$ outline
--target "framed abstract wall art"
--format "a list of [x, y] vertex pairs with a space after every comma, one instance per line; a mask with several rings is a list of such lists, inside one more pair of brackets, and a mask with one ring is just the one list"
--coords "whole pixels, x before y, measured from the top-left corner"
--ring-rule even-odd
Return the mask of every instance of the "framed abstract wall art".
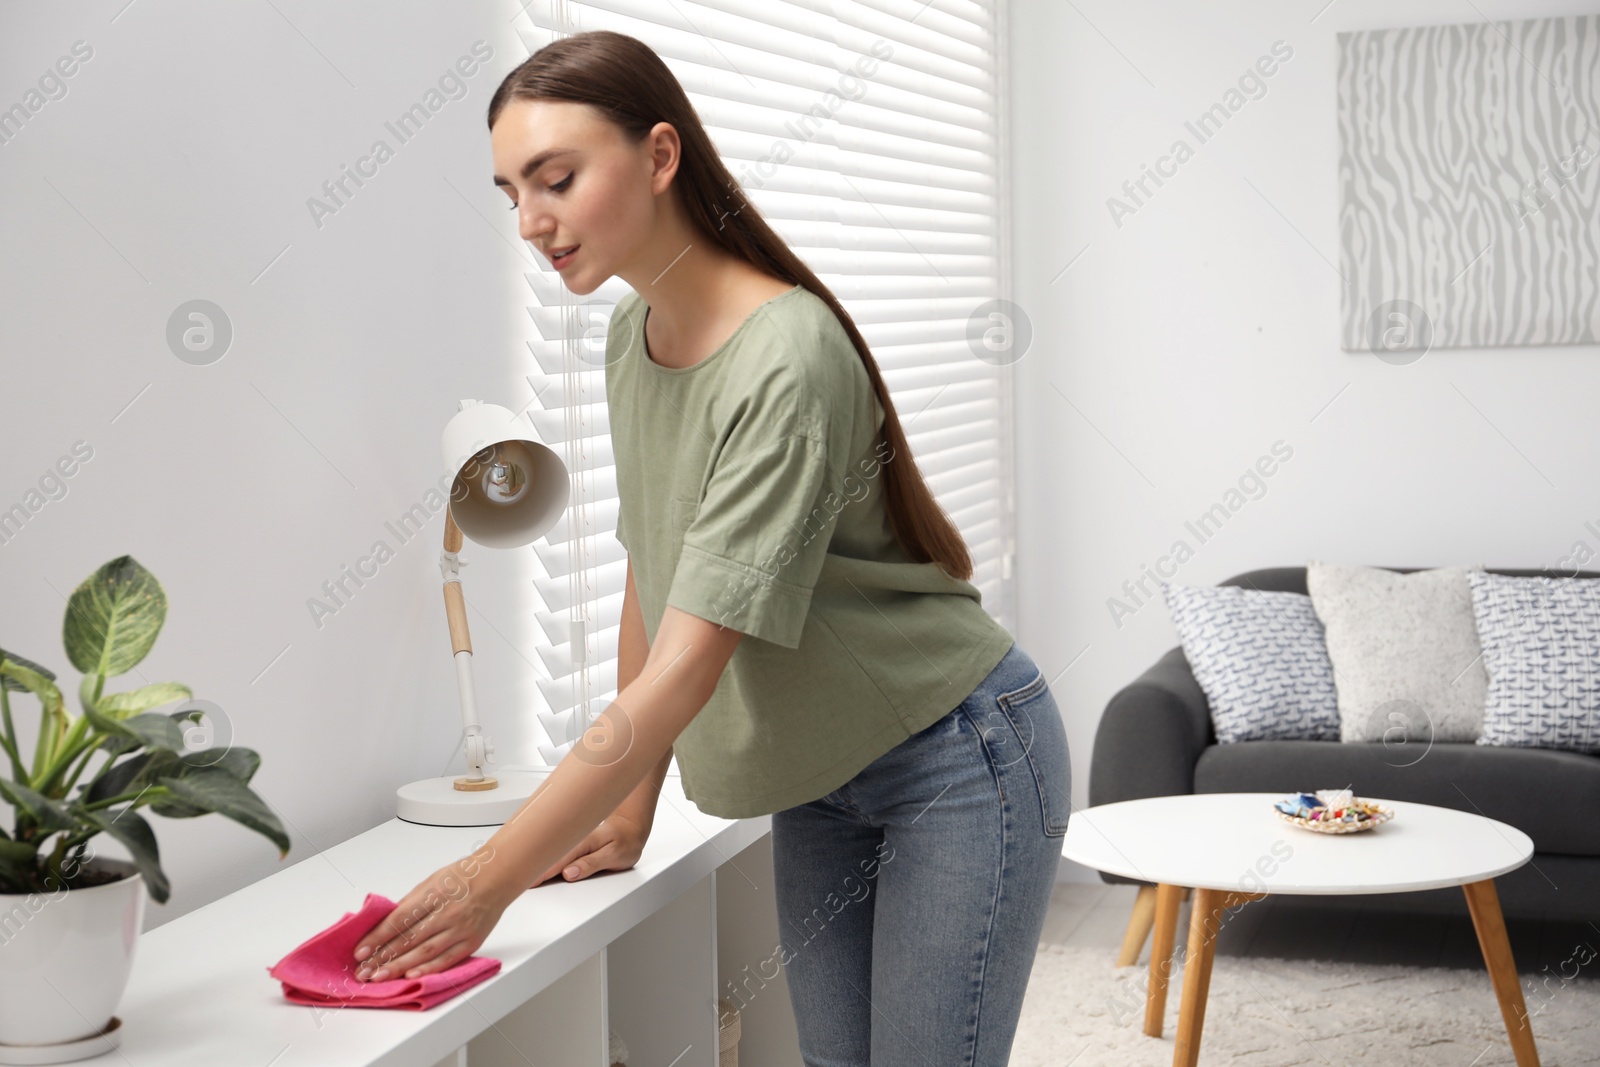
[[1337, 35], [1341, 273], [1343, 277], [1341, 348], [1383, 354], [1439, 347], [1555, 345], [1600, 341], [1600, 15], [1347, 32]]

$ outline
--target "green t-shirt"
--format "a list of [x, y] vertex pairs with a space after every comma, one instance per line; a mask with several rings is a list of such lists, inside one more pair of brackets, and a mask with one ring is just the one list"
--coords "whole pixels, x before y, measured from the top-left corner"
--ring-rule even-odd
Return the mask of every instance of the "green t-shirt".
[[864, 365], [844, 328], [823, 300], [799, 285], [759, 306], [714, 353], [686, 369], [660, 366], [645, 354], [645, 301], [632, 291], [613, 309], [607, 341], [606, 388], [619, 501], [616, 536], [629, 552], [647, 636], [652, 643], [667, 605], [744, 633], [710, 699], [673, 744], [685, 794], [704, 812], [729, 819], [767, 814], [827, 795], [901, 741], [935, 722], [961, 703], [1012, 647], [1013, 636], [987, 613], [975, 585], [949, 577], [934, 563], [914, 563], [892, 537], [882, 493], [882, 465], [899, 460], [877, 436], [884, 417]]

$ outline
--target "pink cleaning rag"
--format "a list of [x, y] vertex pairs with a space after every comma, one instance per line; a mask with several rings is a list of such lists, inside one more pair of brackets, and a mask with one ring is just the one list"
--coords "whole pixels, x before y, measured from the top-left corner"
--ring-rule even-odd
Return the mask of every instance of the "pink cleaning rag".
[[500, 959], [471, 956], [445, 970], [410, 979], [400, 976], [373, 983], [355, 977], [354, 946], [396, 908], [396, 903], [380, 895], [369, 893], [360, 912], [345, 914], [339, 921], [306, 941], [268, 969], [270, 975], [280, 980], [285, 997], [296, 1004], [328, 1005], [425, 1010], [496, 974], [502, 968]]

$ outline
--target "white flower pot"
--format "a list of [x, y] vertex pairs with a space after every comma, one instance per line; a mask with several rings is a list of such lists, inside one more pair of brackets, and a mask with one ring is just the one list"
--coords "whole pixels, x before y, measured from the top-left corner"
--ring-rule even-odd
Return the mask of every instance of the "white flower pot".
[[32, 895], [0, 894], [0, 1064], [58, 1063], [103, 1054], [116, 1044], [105, 1036], [127, 984], [144, 915], [147, 891], [132, 862], [93, 856], [83, 868], [122, 875], [115, 881], [90, 887]]

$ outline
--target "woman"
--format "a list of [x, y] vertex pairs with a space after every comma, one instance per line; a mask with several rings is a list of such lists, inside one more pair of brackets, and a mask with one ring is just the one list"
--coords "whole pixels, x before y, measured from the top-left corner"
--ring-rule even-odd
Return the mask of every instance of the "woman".
[[966, 545], [921, 478], [875, 361], [847, 312], [740, 194], [677, 81], [651, 48], [629, 36], [596, 30], [553, 41], [507, 75], [488, 106], [496, 179], [513, 203], [522, 237], [539, 247], [575, 294], [589, 293], [615, 274], [634, 288], [612, 313], [605, 379], [621, 506], [617, 534], [630, 556], [619, 644], [619, 696], [524, 806], [478, 851], [421, 882], [358, 947], [385, 967], [362, 977], [439, 972], [478, 949], [512, 899], [559, 872], [569, 880], [633, 865], [641, 855], [669, 759], [676, 751], [685, 794], [707, 813], [731, 818], [771, 814], [781, 956], [807, 1064], [998, 1064], [1006, 1062], [1071, 810], [1067, 744], [1058, 711], [1041, 671], [982, 607]]

